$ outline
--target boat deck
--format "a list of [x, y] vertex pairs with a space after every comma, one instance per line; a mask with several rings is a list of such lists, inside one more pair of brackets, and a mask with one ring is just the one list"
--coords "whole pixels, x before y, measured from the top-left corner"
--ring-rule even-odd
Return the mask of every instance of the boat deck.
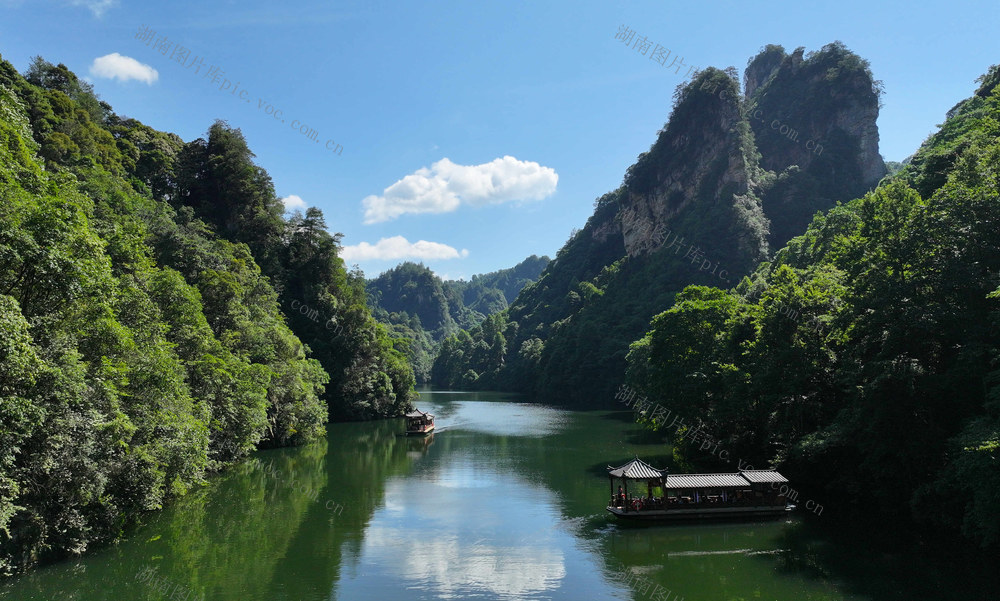
[[430, 434], [434, 431], [434, 425], [433, 424], [421, 429], [409, 429], [406, 431], [406, 435], [411, 436], [418, 436]]
[[641, 521], [658, 521], [744, 517], [777, 517], [786, 514], [793, 506], [770, 505], [714, 506], [706, 505], [698, 507], [674, 507], [667, 509], [625, 509], [621, 507], [608, 506], [606, 510], [620, 518]]

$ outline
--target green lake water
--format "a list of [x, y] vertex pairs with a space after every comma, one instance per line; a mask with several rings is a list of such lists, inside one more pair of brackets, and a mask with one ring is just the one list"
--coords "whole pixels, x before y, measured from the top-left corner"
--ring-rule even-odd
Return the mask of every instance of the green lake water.
[[573, 599], [761, 600], [794, 601], [992, 598], [979, 582], [961, 581], [927, 561], [888, 554], [861, 540], [841, 542], [819, 518], [798, 511], [774, 521], [626, 527], [604, 510], [610, 492], [605, 468], [638, 456], [655, 465], [666, 464], [668, 450], [657, 435], [634, 423], [628, 411], [574, 411], [523, 402], [508, 394], [423, 391], [417, 406], [436, 415], [437, 432], [430, 438], [405, 438], [403, 420], [329, 425], [327, 439], [307, 447], [261, 452], [155, 515], [117, 546], [40, 569], [0, 587], [0, 600], [122, 600], [299, 601], [374, 599]]

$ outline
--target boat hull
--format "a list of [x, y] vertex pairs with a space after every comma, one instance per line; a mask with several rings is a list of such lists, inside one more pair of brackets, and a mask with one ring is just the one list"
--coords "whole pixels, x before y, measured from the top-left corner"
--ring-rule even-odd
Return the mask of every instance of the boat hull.
[[432, 425], [424, 429], [420, 430], [407, 430], [406, 433], [407, 436], [424, 436], [430, 434], [434, 431], [434, 426]]
[[641, 522], [653, 522], [695, 520], [747, 518], [779, 517], [787, 514], [792, 509], [784, 506], [741, 506], [739, 507], [700, 508], [676, 508], [668, 509], [634, 510], [626, 511], [619, 507], [607, 507], [608, 511], [617, 517], [626, 520]]

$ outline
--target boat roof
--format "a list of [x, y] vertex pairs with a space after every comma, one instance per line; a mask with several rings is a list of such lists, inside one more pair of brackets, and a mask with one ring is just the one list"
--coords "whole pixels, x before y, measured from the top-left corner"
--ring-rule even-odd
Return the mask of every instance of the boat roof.
[[433, 418], [433, 415], [426, 412], [422, 412], [418, 410], [416, 410], [407, 413], [404, 417], [411, 418], [426, 417]]
[[749, 481], [753, 483], [781, 483], [788, 482], [788, 479], [776, 471], [774, 470], [743, 470], [739, 473]]
[[668, 476], [665, 483], [667, 489], [735, 488], [745, 488], [752, 484], [771, 483], [785, 483], [789, 480], [775, 470], [744, 470], [736, 473], [694, 474], [677, 474]]
[[666, 476], [667, 472], [653, 467], [638, 458], [636, 458], [617, 468], [608, 467], [609, 475], [613, 477], [641, 480], [648, 480], [659, 479]]
[[743, 470], [733, 473], [697, 474], [676, 474], [668, 475], [668, 471], [655, 468], [640, 459], [636, 458], [617, 468], [608, 467], [609, 476], [616, 478], [623, 478], [638, 480], [653, 480], [664, 479], [665, 488], [670, 489], [736, 488], [746, 488], [753, 484], [770, 483], [785, 483], [789, 480], [775, 470]]
[[699, 488], [730, 488], [735, 487], [746, 488], [750, 484], [738, 473], [719, 473], [715, 474], [677, 474], [668, 476], [666, 480], [666, 488], [671, 489]]

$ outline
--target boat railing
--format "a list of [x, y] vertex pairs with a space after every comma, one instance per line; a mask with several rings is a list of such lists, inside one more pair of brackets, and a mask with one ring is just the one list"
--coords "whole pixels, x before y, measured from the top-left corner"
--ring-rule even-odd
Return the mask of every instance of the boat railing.
[[631, 497], [627, 499], [620, 495], [616, 495], [610, 499], [608, 506], [629, 511], [659, 510], [681, 508], [698, 508], [756, 506], [784, 506], [787, 502], [783, 496], [773, 495], [766, 495], [762, 497], [728, 497], [724, 499], [719, 495], [701, 495], [697, 501], [692, 497], [683, 496], [679, 497]]

